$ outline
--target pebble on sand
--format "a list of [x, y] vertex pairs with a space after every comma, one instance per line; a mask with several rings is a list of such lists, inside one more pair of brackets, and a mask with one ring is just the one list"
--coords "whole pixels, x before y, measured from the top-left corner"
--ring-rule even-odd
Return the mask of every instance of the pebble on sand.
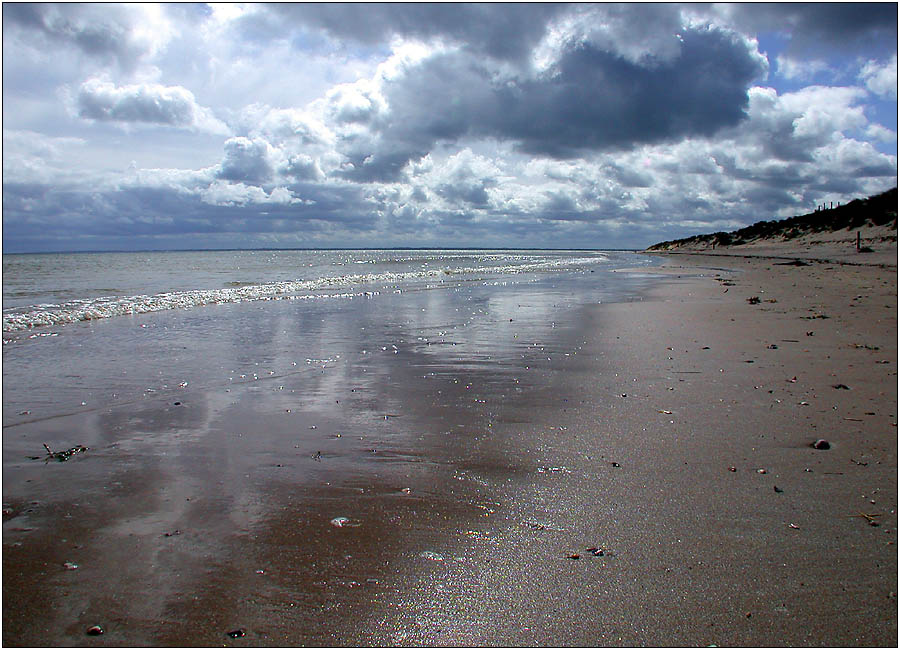
[[823, 439], [818, 439], [810, 445], [817, 450], [825, 450], [830, 449], [831, 445], [827, 440]]

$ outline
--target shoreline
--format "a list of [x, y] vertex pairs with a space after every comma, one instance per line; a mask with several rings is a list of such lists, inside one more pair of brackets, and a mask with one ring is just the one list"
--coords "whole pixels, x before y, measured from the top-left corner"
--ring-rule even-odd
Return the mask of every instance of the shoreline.
[[[336, 388], [325, 382], [300, 421], [263, 413], [250, 390], [242, 399], [246, 421], [229, 424], [246, 432], [257, 418], [289, 449], [297, 432], [315, 426], [345, 433], [327, 442], [305, 443], [277, 466], [252, 461], [258, 443], [227, 441], [227, 428], [161, 448], [157, 459], [134, 453], [131, 471], [115, 474], [112, 494], [76, 480], [65, 501], [21, 500], [4, 512], [4, 645], [151, 645], [698, 646], [846, 645], [891, 647], [897, 644], [897, 269], [810, 262], [803, 268], [738, 256], [666, 256], [663, 279], [632, 301], [574, 308], [551, 339], [522, 343], [520, 367], [499, 367], [489, 358], [459, 367], [431, 366], [428, 354], [403, 353], [371, 363]], [[188, 424], [196, 412], [147, 408], [138, 417]], [[247, 493], [227, 487], [246, 473], [265, 490]], [[97, 427], [87, 415], [54, 422], [53, 427]], [[239, 450], [245, 460], [210, 455], [219, 445]], [[178, 453], [181, 478], [166, 471], [165, 455]], [[329, 476], [336, 466], [359, 478], [334, 484]], [[93, 623], [105, 627], [105, 635], [91, 640], [83, 631]], [[125, 417], [105, 420], [110, 429], [133, 426]], [[830, 441], [829, 451], [808, 446], [819, 437]], [[73, 557], [81, 563], [77, 571], [58, 568]], [[232, 640], [225, 633], [238, 629], [246, 636]]]

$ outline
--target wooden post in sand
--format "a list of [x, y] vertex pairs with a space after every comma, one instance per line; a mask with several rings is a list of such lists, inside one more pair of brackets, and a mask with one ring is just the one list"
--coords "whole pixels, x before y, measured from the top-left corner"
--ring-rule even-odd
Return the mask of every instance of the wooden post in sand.
[[859, 230], [857, 233], [857, 239], [856, 248], [857, 252], [859, 252], [861, 247], [861, 235]]

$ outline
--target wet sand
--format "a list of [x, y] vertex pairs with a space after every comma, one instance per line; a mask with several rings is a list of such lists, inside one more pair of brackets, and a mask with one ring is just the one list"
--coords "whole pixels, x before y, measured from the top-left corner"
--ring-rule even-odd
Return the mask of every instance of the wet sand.
[[[55, 450], [77, 430], [90, 451], [65, 463], [4, 464], [3, 645], [322, 646], [897, 646], [897, 247], [892, 260], [789, 266], [781, 259], [687, 255], [666, 255], [665, 278], [635, 301], [574, 307], [549, 330], [525, 330], [526, 310], [512, 302], [509, 324], [497, 322], [480, 349], [450, 334], [394, 350], [370, 346], [370, 358], [338, 369], [218, 387], [189, 387], [175, 396], [44, 421], [4, 426], [4, 455], [26, 453], [14, 440], [45, 436]], [[466, 362], [454, 365], [447, 348], [467, 344]], [[828, 451], [808, 446], [819, 437], [831, 442]], [[91, 624], [104, 627], [102, 637], [84, 634]]]

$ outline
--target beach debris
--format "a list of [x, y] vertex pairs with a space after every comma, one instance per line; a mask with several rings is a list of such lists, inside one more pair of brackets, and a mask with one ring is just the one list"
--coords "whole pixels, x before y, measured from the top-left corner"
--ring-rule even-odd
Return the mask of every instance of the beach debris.
[[567, 556], [567, 559], [577, 560], [581, 559], [581, 555], [577, 553], [574, 553]]
[[807, 331], [805, 335], [809, 337], [814, 336], [814, 331]]
[[738, 469], [734, 466], [729, 466], [728, 469], [731, 472], [736, 472], [737, 470]]
[[164, 537], [170, 537], [177, 536], [182, 534], [182, 531], [181, 531], [177, 529], [176, 530], [169, 532], [162, 533]]
[[102, 627], [98, 625], [94, 625], [87, 628], [86, 633], [87, 635], [96, 636], [103, 635], [104, 631]]
[[356, 527], [360, 526], [360, 523], [354, 521], [347, 517], [343, 516], [339, 516], [331, 519], [330, 524], [335, 527], [339, 528], [348, 527]]
[[766, 349], [770, 349], [774, 350], [779, 348], [778, 347], [776, 344], [769, 344]]
[[793, 523], [790, 523], [789, 526], [790, 528], [794, 529], [798, 529], [801, 528], [797, 525]]
[[239, 638], [243, 637], [247, 634], [244, 629], [239, 628], [234, 630], [225, 633], [231, 638]]
[[851, 458], [850, 461], [855, 463], [856, 465], [861, 466], [867, 466], [868, 464], [868, 462], [864, 462], [855, 460], [856, 459]]
[[527, 520], [523, 520], [522, 524], [534, 530], [545, 530], [559, 532], [563, 532], [562, 529], [556, 528], [549, 525], [537, 522]]
[[76, 563], [67, 561], [63, 563], [63, 567], [67, 570], [74, 570], [78, 569], [79, 565]]
[[[49, 462], [51, 460], [56, 460], [59, 462], [65, 462], [72, 456], [78, 453], [86, 452], [89, 449], [81, 444], [64, 451], [53, 452], [46, 443], [42, 443], [47, 453], [43, 458], [44, 462]], [[37, 456], [30, 456], [29, 458], [33, 460], [39, 460], [43, 457]]]
[[322, 456], [322, 455], [321, 451], [318, 451], [310, 457], [317, 462], [321, 462]]
[[783, 493], [784, 491], [784, 490], [780, 488], [776, 485], [775, 487], [774, 485], [774, 492], [779, 493]]
[[823, 439], [816, 439], [811, 445], [814, 449], [823, 450], [827, 450], [831, 448], [831, 444], [827, 440]]
[[621, 467], [621, 465], [617, 462], [611, 462], [610, 464], [614, 467], [619, 468], [617, 467]]
[[431, 551], [424, 551], [419, 554], [420, 558], [421, 557], [428, 560], [437, 561], [444, 561], [444, 556], [439, 553]]
[[876, 527], [881, 524], [875, 518], [882, 516], [884, 513], [876, 513], [868, 514], [863, 512], [859, 512], [859, 513], [847, 516], [852, 517], [857, 517], [865, 519], [870, 525]]
[[785, 380], [789, 383], [796, 383], [798, 380], [796, 376], [795, 376], [788, 380]]
[[663, 410], [661, 409], [657, 411], [658, 413], [670, 415], [674, 413], [673, 412], [669, 410]]
[[849, 386], [846, 385], [841, 383], [839, 383], [831, 386], [835, 389], [838, 390], [849, 390]]
[[767, 474], [767, 470], [763, 468], [760, 468], [755, 471], [759, 474]]
[[752, 296], [754, 297], [747, 298], [746, 301], [750, 304], [758, 304], [762, 301], [761, 300], [758, 296]]
[[586, 551], [591, 553], [593, 557], [600, 557], [604, 556], [604, 550], [598, 547], [594, 547], [586, 549]]

